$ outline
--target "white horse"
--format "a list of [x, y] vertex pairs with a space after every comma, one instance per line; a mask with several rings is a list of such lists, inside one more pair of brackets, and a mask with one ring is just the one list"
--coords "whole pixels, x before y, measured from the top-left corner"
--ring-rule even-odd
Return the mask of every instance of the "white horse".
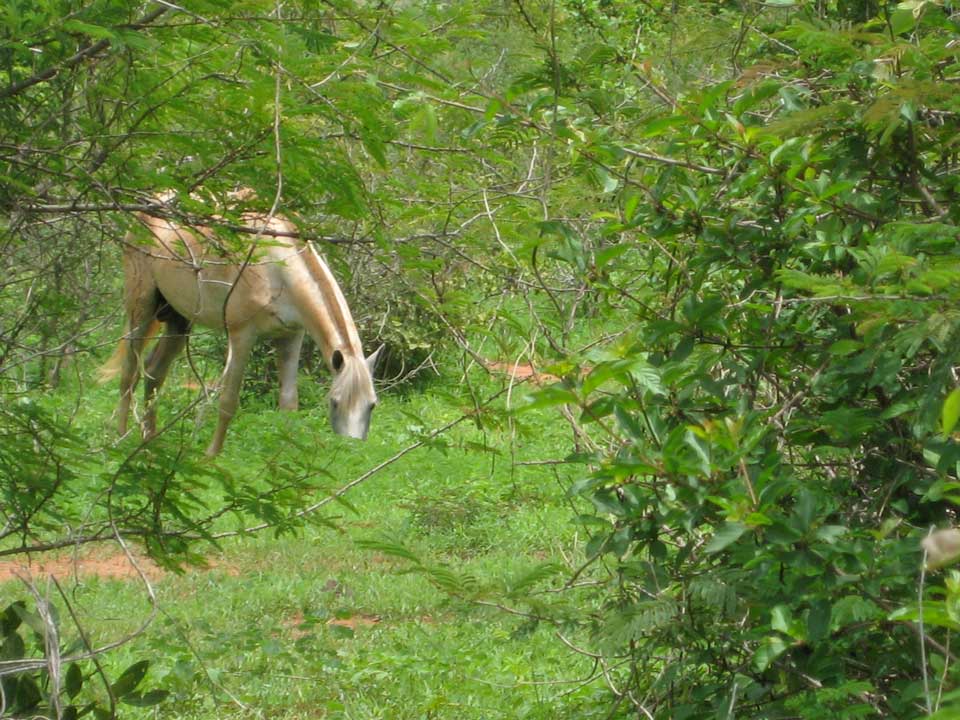
[[[155, 398], [175, 357], [183, 349], [192, 324], [227, 330], [228, 351], [221, 383], [218, 424], [206, 454], [215, 456], [222, 448], [229, 423], [236, 412], [245, 366], [255, 342], [261, 336], [274, 338], [278, 352], [281, 409], [298, 409], [297, 375], [301, 348], [305, 330], [317, 343], [334, 377], [329, 394], [329, 417], [336, 433], [365, 440], [377, 400], [372, 377], [379, 350], [365, 359], [351, 312], [332, 273], [310, 243], [295, 240], [296, 228], [285, 219], [251, 212], [242, 216], [246, 227], [269, 233], [260, 237], [256, 251], [244, 262], [224, 252], [211, 227], [183, 227], [170, 220], [138, 212], [137, 217], [148, 233], [130, 232], [125, 239], [124, 261], [127, 334], [101, 374], [104, 379], [120, 374], [119, 433], [125, 435], [132, 397], [142, 367], [145, 377], [145, 407], [142, 425], [145, 439], [156, 434]], [[161, 322], [166, 327], [145, 363], [141, 360], [146, 341], [158, 334]]]

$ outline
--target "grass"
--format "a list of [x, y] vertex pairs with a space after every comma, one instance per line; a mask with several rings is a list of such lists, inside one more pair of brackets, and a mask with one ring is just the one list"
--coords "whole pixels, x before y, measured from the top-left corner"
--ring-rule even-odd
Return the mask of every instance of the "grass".
[[[508, 600], [509, 589], [534, 568], [561, 563], [576, 534], [563, 489], [572, 479], [562, 467], [522, 463], [564, 456], [569, 443], [562, 426], [550, 418], [529, 414], [518, 423], [496, 415], [483, 428], [467, 422], [398, 459], [348, 492], [344, 503], [323, 507], [323, 517], [278, 535], [270, 531], [225, 540], [204, 552], [209, 568], [162, 574], [154, 583], [160, 614], [145, 632], [105, 658], [107, 670], [114, 677], [136, 660], [152, 660], [144, 687], [166, 689], [172, 695], [154, 710], [124, 709], [123, 716], [147, 714], [165, 718], [583, 718], [603, 715], [610, 708], [594, 699], [601, 689], [575, 681], [591, 674], [591, 663], [560, 644], [552, 627], [491, 606]], [[296, 472], [309, 472], [320, 487], [298, 498], [293, 507], [306, 506], [386, 460], [464, 412], [437, 384], [422, 394], [386, 395], [377, 411], [369, 440], [363, 445], [333, 437], [318, 409], [292, 415], [269, 410], [265, 400], [247, 397], [215, 467], [238, 485], [262, 486], [265, 477], [287, 462]], [[137, 581], [86, 577], [68, 591], [93, 640], [106, 641], [134, 631], [150, 610], [144, 589]], [[82, 390], [85, 400], [73, 423], [82, 436], [101, 442], [116, 388], [96, 389], [67, 386], [46, 401], [68, 412]], [[212, 412], [195, 431], [189, 420], [182, 430], [199, 454], [211, 428]], [[175, 383], [160, 412], [167, 416], [188, 397]], [[251, 519], [231, 513], [220, 518], [215, 529], [228, 530], [251, 524]], [[317, 388], [305, 388], [303, 407], [322, 408]], [[6, 605], [21, 588], [0, 584], [0, 604]], [[398, 557], [398, 547], [418, 558], [419, 563]], [[464, 586], [450, 593], [450, 577]], [[176, 482], [192, 483], [191, 476], [180, 473]], [[487, 395], [496, 388], [480, 385]]]

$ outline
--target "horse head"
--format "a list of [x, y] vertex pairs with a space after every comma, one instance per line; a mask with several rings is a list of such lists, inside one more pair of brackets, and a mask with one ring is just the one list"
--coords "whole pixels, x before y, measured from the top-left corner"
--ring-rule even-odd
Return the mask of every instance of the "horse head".
[[332, 427], [337, 434], [363, 440], [366, 439], [373, 410], [378, 402], [372, 378], [381, 347], [367, 358], [351, 353], [346, 354], [339, 349], [334, 350], [331, 357], [330, 364], [334, 377], [329, 396], [329, 414]]

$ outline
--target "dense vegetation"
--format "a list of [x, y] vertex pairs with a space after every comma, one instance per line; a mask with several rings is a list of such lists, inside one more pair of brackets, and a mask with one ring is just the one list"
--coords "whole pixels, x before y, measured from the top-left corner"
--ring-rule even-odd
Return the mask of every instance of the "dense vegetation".
[[[955, 716], [960, 707], [951, 633], [960, 627], [960, 572], [923, 572], [922, 537], [953, 524], [960, 483], [958, 360], [960, 353], [960, 252], [958, 248], [960, 13], [950, 0], [777, 0], [765, 3], [590, 0], [231, 1], [5, 0], [0, 6], [0, 395], [0, 557], [103, 542], [137, 545], [166, 568], [197, 562], [224, 536], [254, 526], [297, 537], [321, 537], [333, 494], [372, 467], [379, 482], [419, 471], [424, 487], [384, 494], [408, 509], [405, 522], [366, 495], [337, 494], [345, 513], [384, 518], [350, 553], [373, 553], [443, 592], [447, 608], [500, 610], [469, 616], [496, 636], [535, 647], [523, 665], [545, 688], [537, 703], [499, 708], [503, 717], [792, 718]], [[110, 394], [87, 381], [119, 336], [119, 239], [159, 189], [178, 191], [177, 219], [232, 224], [209, 215], [237, 187], [253, 187], [261, 210], [277, 204], [332, 259], [368, 345], [386, 343], [383, 439], [364, 449], [333, 439], [319, 422], [269, 412], [271, 357], [259, 357], [223, 460], [201, 458], [210, 418], [204, 384], [215, 382], [223, 352], [218, 337], [196, 335], [180, 376], [193, 388], [169, 388], [162, 410], [167, 430], [150, 443], [110, 436]], [[68, 664], [93, 648], [66, 590], [46, 596], [6, 584], [0, 590], [0, 715], [136, 714], [141, 704], [175, 716], [222, 716], [220, 680], [208, 671], [190, 684], [174, 672], [184, 636], [147, 626], [148, 650], [168, 672], [151, 675], [134, 645]], [[476, 564], [464, 535], [426, 542], [438, 528], [476, 528], [487, 510], [508, 514], [529, 500], [551, 509], [542, 544], [490, 532], [487, 546], [528, 559], [504, 575]], [[343, 705], [282, 708], [290, 717], [463, 717], [468, 698], [409, 710]], [[416, 687], [410, 667], [372, 651], [350, 656], [356, 678], [370, 668]], [[544, 374], [538, 387], [488, 370], [491, 361], [531, 363]], [[306, 650], [295, 644], [268, 655], [295, 675]], [[423, 457], [419, 470], [376, 464], [407, 448]], [[458, 650], [479, 674], [496, 672], [466, 649]], [[451, 668], [443, 650], [427, 667]], [[569, 693], [548, 683], [575, 680]]]

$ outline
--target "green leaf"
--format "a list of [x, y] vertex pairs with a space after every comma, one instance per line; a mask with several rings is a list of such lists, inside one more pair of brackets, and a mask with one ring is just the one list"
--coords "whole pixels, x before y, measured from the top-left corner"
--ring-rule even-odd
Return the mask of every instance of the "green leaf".
[[[940, 601], [925, 601], [923, 607], [923, 620], [926, 625], [946, 628], [955, 631], [960, 629], [960, 624], [951, 618], [944, 602]], [[920, 617], [919, 609], [916, 604], [902, 607], [890, 613], [888, 619], [892, 621], [898, 621], [917, 622]]]
[[890, 16], [890, 26], [894, 35], [899, 35], [911, 31], [916, 25], [916, 17], [911, 9], [900, 7], [892, 12]]
[[620, 516], [624, 514], [624, 507], [616, 492], [611, 489], [604, 488], [599, 490], [589, 498], [599, 512]]
[[507, 581], [508, 594], [514, 596], [543, 581], [556, 576], [564, 571], [564, 567], [557, 563], [546, 563], [537, 566]]
[[544, 388], [530, 395], [527, 402], [517, 407], [515, 411], [517, 413], [560, 405], [568, 404], [579, 405], [579, 400], [576, 394], [570, 390], [559, 385], [553, 385]]
[[949, 436], [952, 432], [960, 419], [960, 388], [954, 388], [947, 397], [942, 406], [941, 415], [940, 431], [945, 436]]
[[162, 689], [155, 689], [141, 694], [129, 694], [122, 698], [122, 702], [127, 705], [139, 707], [151, 707], [159, 704], [169, 697], [170, 692]]
[[793, 621], [791, 617], [789, 608], [783, 604], [775, 606], [771, 610], [771, 620], [770, 627], [775, 630], [790, 636], [794, 635], [793, 625]]
[[723, 524], [716, 532], [705, 548], [705, 552], [710, 553], [718, 553], [737, 541], [748, 529], [746, 525], [736, 522], [732, 522]]
[[828, 600], [821, 598], [812, 602], [807, 617], [807, 621], [806, 636], [808, 641], [812, 643], [820, 642], [828, 637], [832, 613], [832, 605]]
[[18, 714], [28, 714], [32, 715], [31, 711], [41, 703], [43, 696], [41, 690], [38, 686], [36, 680], [30, 675], [22, 674], [17, 677], [15, 702], [13, 708], [15, 717]]
[[960, 716], [960, 703], [951, 703], [953, 704], [944, 705], [942, 708], [930, 715], [926, 714], [918, 716], [917, 720], [957, 720]]
[[378, 164], [382, 168], [386, 169], [387, 163], [385, 145], [381, 137], [371, 132], [361, 130], [360, 134], [362, 143], [364, 147]]
[[21, 613], [25, 610], [26, 606], [25, 602], [21, 600], [13, 603], [6, 608], [0, 618], [0, 636], [5, 637], [13, 634], [22, 622], [22, 617]]
[[116, 32], [109, 28], [104, 27], [88, 23], [72, 18], [67, 20], [63, 24], [63, 28], [68, 32], [84, 34], [94, 38], [113, 40], [116, 36]]
[[703, 441], [693, 429], [688, 429], [684, 437], [686, 444], [694, 450], [700, 461], [700, 471], [704, 476], [708, 476], [711, 472], [711, 459], [709, 449], [709, 444]]
[[111, 688], [114, 695], [118, 698], [123, 698], [134, 690], [145, 677], [150, 665], [150, 660], [142, 660], [127, 668], [113, 684]]
[[73, 698], [78, 694], [82, 687], [83, 681], [83, 673], [78, 663], [71, 663], [67, 671], [65, 678], [64, 687], [69, 698]]
[[368, 550], [378, 551], [386, 555], [410, 561], [418, 565], [423, 564], [418, 556], [401, 544], [388, 540], [360, 539], [356, 541], [358, 547]]
[[753, 662], [756, 669], [760, 672], [764, 671], [781, 655], [789, 648], [786, 642], [781, 636], [771, 636], [763, 639], [754, 654]]

